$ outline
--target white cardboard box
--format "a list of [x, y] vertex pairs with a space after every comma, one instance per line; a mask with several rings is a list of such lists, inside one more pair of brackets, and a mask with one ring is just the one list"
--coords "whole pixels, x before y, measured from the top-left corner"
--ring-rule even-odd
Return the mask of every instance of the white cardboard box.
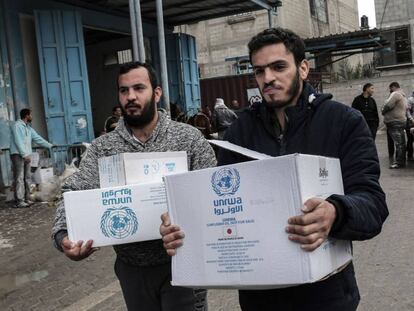
[[86, 241], [92, 238], [94, 247], [101, 246], [121, 244], [149, 240], [160, 239], [159, 227], [161, 223], [160, 215], [167, 211], [165, 188], [163, 182], [157, 182], [137, 185], [131, 185], [100, 189], [67, 192], [63, 194], [67, 221], [69, 240], [74, 241], [82, 240]]
[[289, 217], [302, 214], [301, 208], [306, 200], [311, 197], [325, 198], [332, 194], [343, 194], [343, 186], [339, 159], [297, 154], [173, 175], [165, 177], [169, 212], [173, 223], [178, 224], [186, 234], [183, 246], [179, 248], [172, 261], [172, 285], [207, 288], [274, 288], [318, 281], [352, 260], [350, 241], [329, 239], [313, 252], [302, 251], [299, 244], [289, 241], [285, 229]]
[[31, 155], [31, 163], [30, 161], [31, 167], [38, 167], [39, 165], [40, 156], [38, 152], [33, 152]]
[[98, 159], [100, 182], [100, 188], [110, 187], [158, 181], [162, 181], [162, 177], [166, 175], [188, 171], [187, 153], [184, 151], [177, 152], [158, 152], [144, 153], [140, 152], [134, 153], [123, 153]]
[[37, 184], [39, 184], [47, 182], [53, 180], [53, 176], [54, 176], [52, 167], [46, 168], [42, 168], [38, 167], [32, 175], [32, 180]]

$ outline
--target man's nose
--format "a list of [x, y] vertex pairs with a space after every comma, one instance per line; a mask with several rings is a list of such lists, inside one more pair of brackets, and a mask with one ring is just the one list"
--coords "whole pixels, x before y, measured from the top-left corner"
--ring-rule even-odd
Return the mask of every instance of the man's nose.
[[129, 101], [130, 100], [137, 98], [136, 97], [136, 95], [133, 88], [129, 88], [128, 91], [127, 97]]
[[275, 76], [273, 71], [268, 67], [267, 67], [265, 68], [264, 69], [264, 81], [265, 83], [269, 83], [275, 80]]

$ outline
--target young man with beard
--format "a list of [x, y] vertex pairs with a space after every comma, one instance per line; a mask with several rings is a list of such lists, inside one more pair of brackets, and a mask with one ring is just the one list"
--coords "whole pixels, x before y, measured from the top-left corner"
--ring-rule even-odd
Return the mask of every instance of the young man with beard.
[[[190, 170], [195, 170], [215, 166], [216, 162], [213, 150], [198, 130], [188, 125], [169, 120], [166, 114], [157, 110], [157, 104], [162, 96], [162, 91], [157, 81], [154, 70], [147, 64], [135, 62], [123, 65], [120, 69], [118, 79], [118, 94], [123, 116], [115, 130], [96, 139], [91, 145], [86, 156], [82, 161], [78, 172], [68, 178], [63, 187], [63, 191], [92, 189], [99, 188], [98, 163], [99, 158], [125, 152], [151, 152], [186, 151]], [[119, 280], [128, 309], [133, 311], [178, 310], [206, 310], [206, 291], [171, 286], [170, 259], [164, 251], [161, 240], [150, 241], [118, 245], [114, 246], [116, 254], [115, 272]], [[96, 250], [93, 246], [93, 241], [72, 241], [68, 240], [64, 204], [62, 200], [58, 205], [52, 236], [56, 247], [71, 259], [76, 261], [86, 258]]]
[[[289, 30], [275, 28], [266, 30], [252, 38], [249, 44], [249, 54], [258, 85], [264, 99], [263, 103], [243, 112], [227, 131], [224, 139], [243, 147], [274, 156], [296, 153], [309, 154], [340, 158], [345, 195], [333, 194], [325, 200], [316, 197], [308, 199], [302, 207], [303, 214], [288, 219], [286, 225], [286, 238], [295, 243], [305, 251], [311, 252], [320, 246], [328, 236], [339, 239], [350, 240], [365, 240], [373, 237], [381, 231], [382, 225], [388, 215], [384, 194], [379, 184], [380, 169], [376, 149], [369, 130], [360, 112], [340, 103], [331, 100], [332, 96], [327, 94], [317, 94], [305, 80], [309, 71], [309, 62], [305, 59], [304, 42], [298, 36]], [[360, 298], [352, 261], [327, 278], [317, 282], [280, 289], [262, 290], [239, 290], [239, 304], [244, 311], [269, 310], [278, 310], [301, 311], [305, 310], [332, 311], [356, 310]], [[185, 243], [184, 234], [177, 225], [171, 224], [168, 214], [163, 214], [160, 230], [168, 254], [174, 255], [177, 247]], [[219, 155], [219, 165], [230, 164], [248, 160], [245, 157], [222, 149]]]

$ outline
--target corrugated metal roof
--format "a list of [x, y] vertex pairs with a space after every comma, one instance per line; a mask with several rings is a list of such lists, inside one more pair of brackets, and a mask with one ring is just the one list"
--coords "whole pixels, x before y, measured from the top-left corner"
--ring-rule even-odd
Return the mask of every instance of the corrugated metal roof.
[[[171, 26], [174, 26], [193, 23], [214, 18], [239, 14], [264, 9], [260, 4], [267, 6], [280, 6], [282, 2], [274, 0], [205, 0], [201, 1], [189, 0], [163, 0], [164, 23]], [[124, 15], [129, 15], [129, 0], [56, 0], [54, 1], [69, 3], [76, 6], [92, 9], [108, 11]], [[156, 20], [156, 5], [154, 0], [140, 0], [142, 18], [145, 20]]]
[[[304, 40], [306, 48], [305, 49], [306, 51], [314, 54], [327, 53], [334, 55], [335, 52], [342, 51], [347, 51], [363, 49], [373, 48], [374, 50], [366, 50], [371, 52], [378, 49], [382, 49], [390, 44], [390, 43], [381, 37], [381, 31], [378, 29], [369, 29], [365, 30], [359, 30], [351, 32], [328, 35], [323, 37], [308, 38]], [[339, 56], [343, 54], [335, 54]]]

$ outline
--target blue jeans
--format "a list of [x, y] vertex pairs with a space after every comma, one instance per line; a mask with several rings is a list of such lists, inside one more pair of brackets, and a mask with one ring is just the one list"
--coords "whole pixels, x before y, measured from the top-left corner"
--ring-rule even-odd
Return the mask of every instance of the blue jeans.
[[387, 128], [387, 132], [392, 139], [394, 143], [396, 151], [395, 165], [396, 164], [397, 164], [401, 166], [405, 166], [406, 156], [406, 150], [405, 127], [405, 123], [397, 122], [391, 122], [386, 124]]

